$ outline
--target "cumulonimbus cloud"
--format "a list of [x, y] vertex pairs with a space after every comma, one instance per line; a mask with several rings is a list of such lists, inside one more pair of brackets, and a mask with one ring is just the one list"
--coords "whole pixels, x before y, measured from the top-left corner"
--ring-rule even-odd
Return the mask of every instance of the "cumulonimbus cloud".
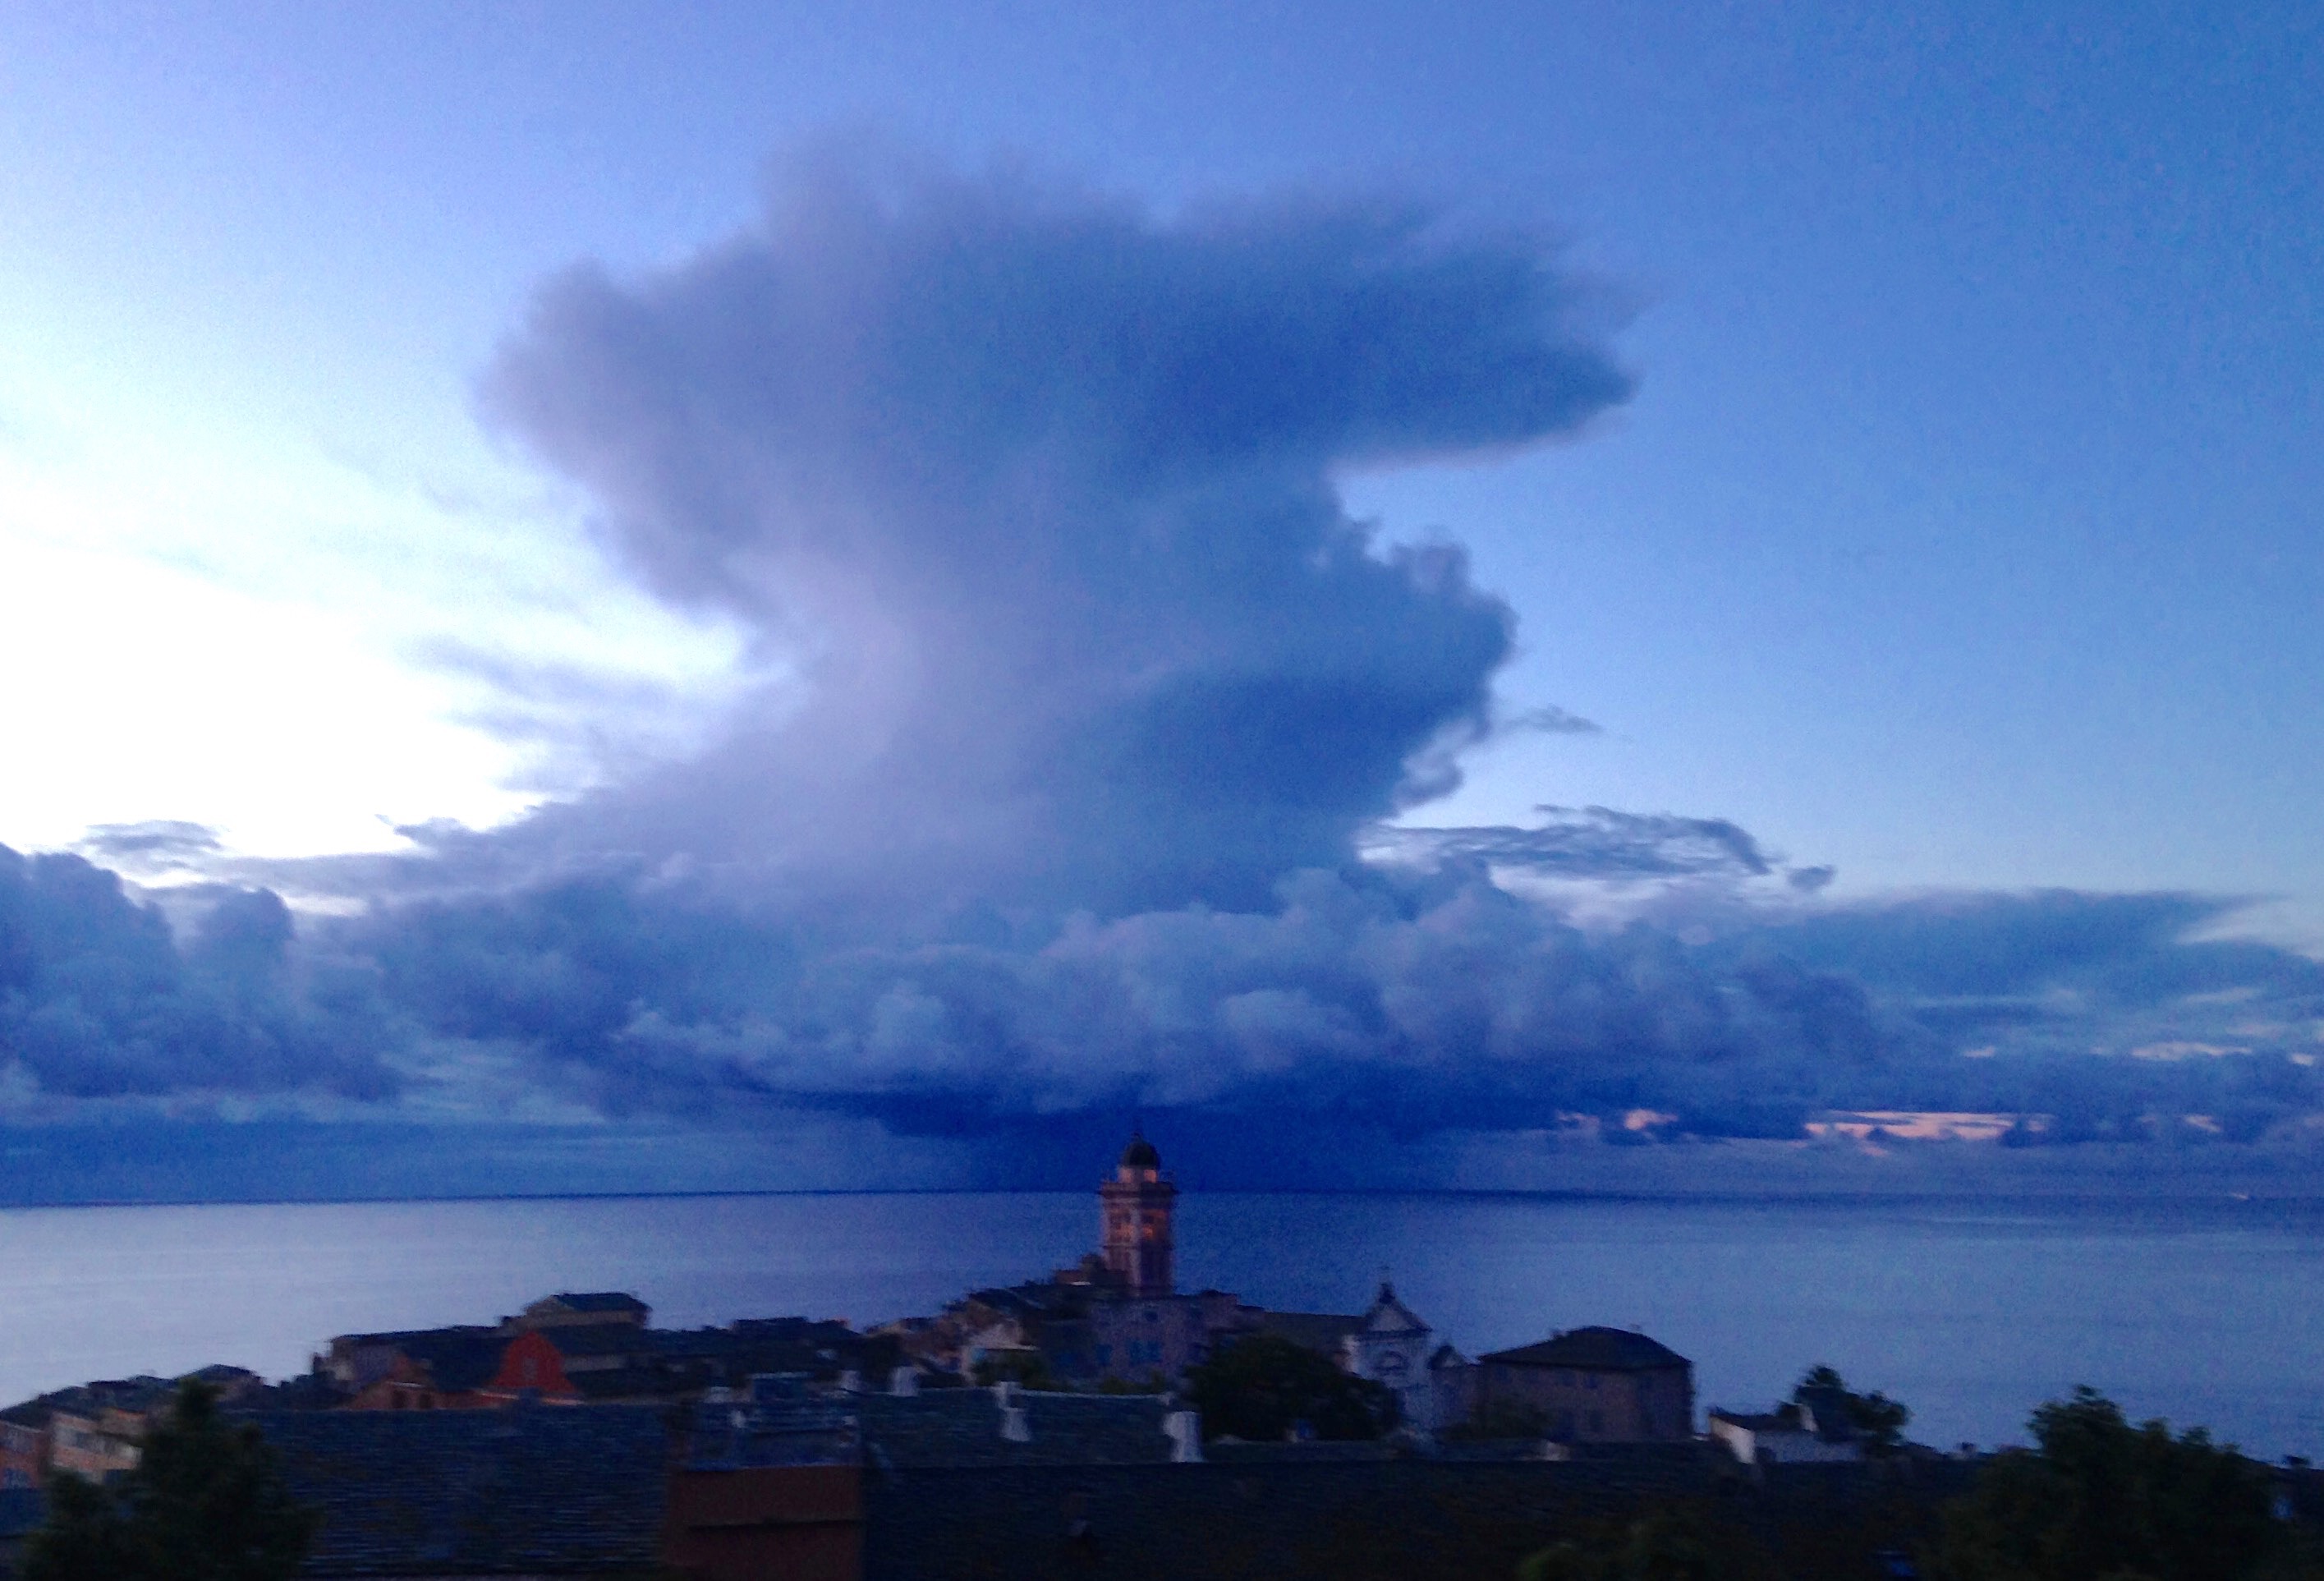
[[[2322, 1105], [2311, 1056], [2324, 970], [2287, 951], [2201, 943], [2219, 905], [2184, 897], [1928, 897], [1879, 905], [1816, 900], [1831, 870], [1789, 866], [1729, 820], [1548, 805], [1534, 826], [1418, 829], [1393, 821], [1457, 783], [1459, 750], [1498, 727], [1589, 733], [1569, 712], [1495, 713], [1515, 618], [1452, 544], [1389, 546], [1343, 512], [1333, 481], [1343, 467], [1480, 452], [1570, 436], [1630, 393], [1594, 296], [1538, 237], [1465, 233], [1412, 204], [1294, 200], [1199, 207], [1168, 217], [1066, 185], [820, 158], [779, 172], [759, 222], [684, 262], [625, 278], [586, 265], [549, 282], [484, 377], [484, 407], [502, 434], [588, 493], [603, 542], [650, 590], [742, 624], [767, 681], [705, 752], [641, 766], [504, 830], [416, 829], [417, 855], [267, 867], [219, 859], [199, 831], [162, 825], [101, 836], [106, 856], [330, 891], [370, 904], [290, 948], [272, 895], [226, 895], [180, 948], [90, 867], [0, 867], [1, 1028], [12, 1080], [50, 1096], [289, 1091], [390, 1105], [490, 1069], [604, 1113], [722, 1116], [831, 1110], [920, 1133], [1000, 1132], [1123, 1108], [1402, 1130], [1554, 1126], [1563, 1115], [1649, 1109], [1699, 1134], [1791, 1134], [1822, 1105], [2046, 1109], [2061, 1134], [2104, 1134], [2148, 1109], [2203, 1109], [2240, 1135]], [[1668, 886], [1700, 914], [1587, 931], [1506, 876]], [[47, 934], [89, 921], [109, 943], [75, 957]]]
[[565, 854], [636, 850], [860, 910], [991, 903], [1111, 911], [1190, 902], [1259, 906], [1286, 871], [1345, 860], [1356, 829], [1446, 785], [1443, 745], [1488, 730], [1491, 678], [1510, 650], [1511, 611], [1474, 586], [1457, 547], [1385, 548], [1342, 510], [1331, 480], [1339, 467], [1516, 445], [1573, 432], [1631, 387], [1591, 324], [1592, 298], [1535, 237], [1460, 236], [1409, 204], [1240, 203], [1159, 219], [1129, 204], [1011, 176], [877, 171], [825, 160], [787, 171], [760, 226], [673, 269], [626, 281], [585, 267], [550, 282], [485, 380], [487, 411], [523, 447], [590, 491], [603, 538], [654, 590], [743, 619], [797, 676], [710, 755], [538, 819], [529, 836]]

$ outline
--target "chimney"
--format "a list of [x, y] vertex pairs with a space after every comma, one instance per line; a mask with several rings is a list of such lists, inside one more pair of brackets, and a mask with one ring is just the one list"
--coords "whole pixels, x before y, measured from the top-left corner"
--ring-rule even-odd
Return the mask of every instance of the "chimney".
[[1171, 1460], [1174, 1464], [1201, 1463], [1203, 1459], [1200, 1414], [1191, 1410], [1176, 1410], [1165, 1414], [1162, 1429], [1173, 1443]]
[[999, 1405], [1005, 1410], [1015, 1406], [1018, 1386], [1014, 1381], [1003, 1380], [991, 1384], [993, 1395]]
[[909, 1364], [900, 1364], [892, 1370], [890, 1381], [890, 1392], [891, 1396], [902, 1398], [916, 1397], [919, 1391], [919, 1374], [917, 1368]]

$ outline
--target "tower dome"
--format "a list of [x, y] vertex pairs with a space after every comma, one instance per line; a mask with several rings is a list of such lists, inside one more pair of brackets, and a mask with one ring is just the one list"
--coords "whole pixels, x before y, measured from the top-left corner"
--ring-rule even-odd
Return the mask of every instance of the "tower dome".
[[1158, 1170], [1160, 1166], [1159, 1153], [1141, 1134], [1135, 1134], [1119, 1159], [1120, 1168], [1141, 1170]]

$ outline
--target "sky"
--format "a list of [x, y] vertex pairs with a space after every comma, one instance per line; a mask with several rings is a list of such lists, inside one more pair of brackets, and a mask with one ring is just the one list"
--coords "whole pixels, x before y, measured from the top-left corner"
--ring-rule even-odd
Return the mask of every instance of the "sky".
[[1790, 1133], [1817, 1107], [1989, 1107], [2126, 1135], [2135, 1115], [2274, 1137], [2324, 1105], [2323, 116], [2312, 7], [11, 6], [0, 34], [0, 839], [26, 861], [8, 1112], [23, 1122], [302, 1118], [857, 1128], [915, 1161], [929, 1139], [1027, 1139], [1149, 1113], [1235, 1160], [1260, 1111], [1325, 1136]]

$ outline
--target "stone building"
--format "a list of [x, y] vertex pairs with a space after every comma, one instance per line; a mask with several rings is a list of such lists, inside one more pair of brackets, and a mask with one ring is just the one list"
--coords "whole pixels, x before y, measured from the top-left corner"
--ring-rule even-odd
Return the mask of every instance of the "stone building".
[[1472, 1376], [1474, 1413], [1480, 1421], [1529, 1415], [1537, 1417], [1544, 1436], [1565, 1443], [1681, 1442], [1692, 1438], [1693, 1407], [1692, 1365], [1687, 1359], [1640, 1333], [1610, 1327], [1590, 1327], [1560, 1333], [1539, 1344], [1486, 1354], [1478, 1359]]

